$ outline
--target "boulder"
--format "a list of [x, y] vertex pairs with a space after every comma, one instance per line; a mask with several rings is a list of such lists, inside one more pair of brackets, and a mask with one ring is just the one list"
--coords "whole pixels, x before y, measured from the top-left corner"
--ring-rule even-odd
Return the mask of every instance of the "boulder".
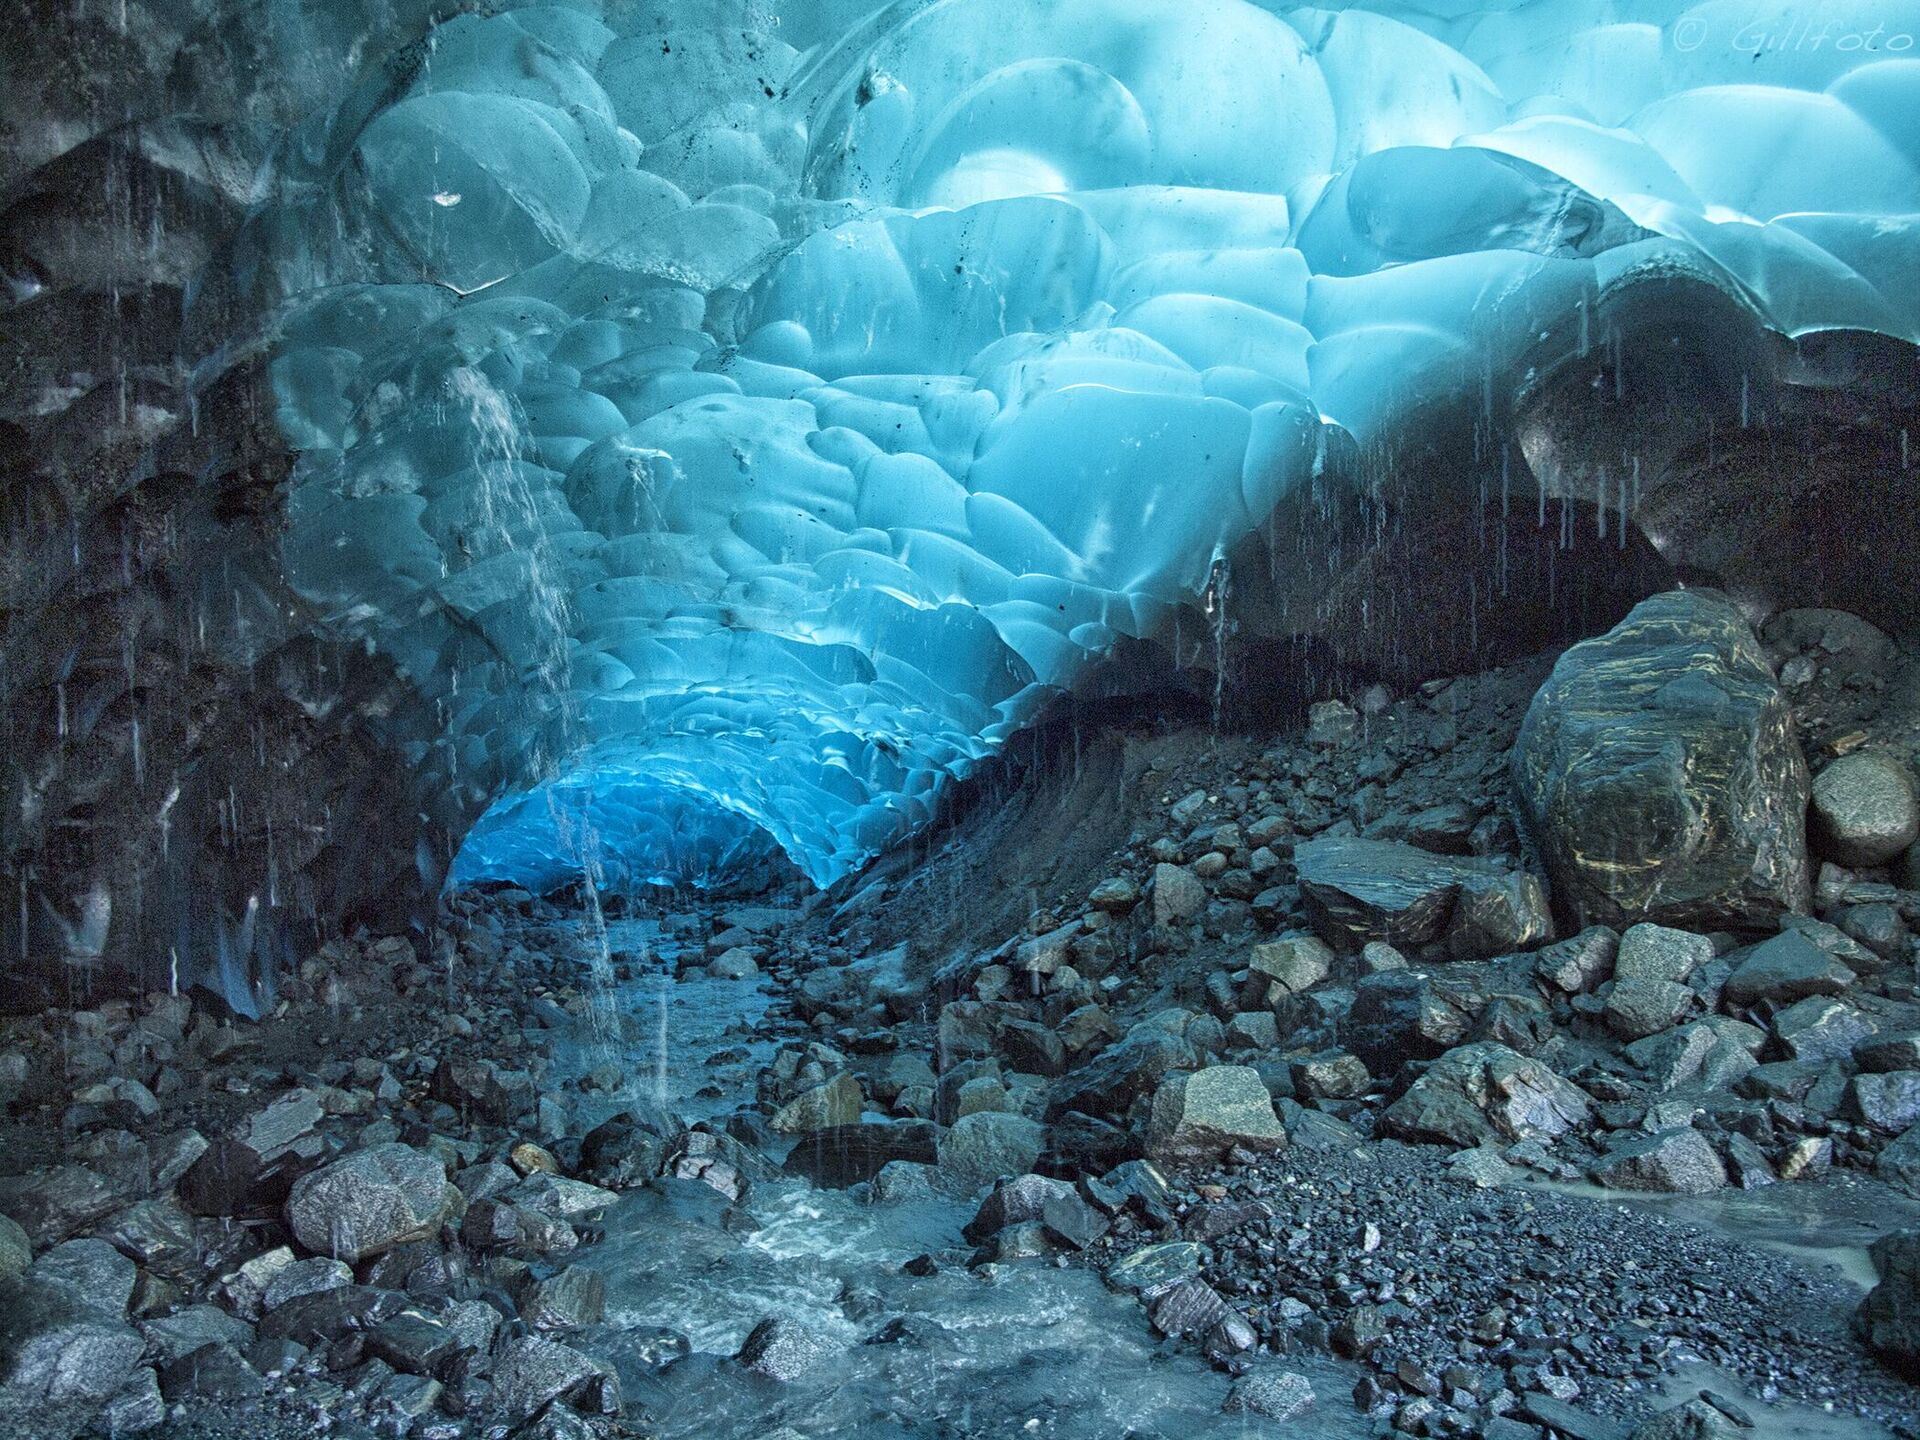
[[[493, 1365], [494, 1405], [513, 1421], [534, 1415], [558, 1399], [574, 1403], [584, 1398], [591, 1389], [608, 1385], [612, 1380], [586, 1355], [550, 1340], [529, 1335], [509, 1339], [503, 1343]], [[598, 1405], [580, 1408], [606, 1408]]]
[[1870, 1251], [1879, 1279], [1858, 1312], [1858, 1326], [1867, 1345], [1891, 1368], [1908, 1379], [1920, 1383], [1920, 1229], [1887, 1234], [1872, 1245]]
[[1916, 1124], [1885, 1147], [1875, 1163], [1875, 1174], [1895, 1189], [1916, 1200], [1920, 1200], [1920, 1124]]
[[1587, 1094], [1540, 1063], [1497, 1043], [1483, 1042], [1456, 1048], [1439, 1059], [1381, 1117], [1383, 1131], [1408, 1139], [1471, 1147], [1499, 1139], [1549, 1141], [1589, 1121], [1593, 1108]]
[[1315, 1397], [1310, 1382], [1298, 1373], [1276, 1370], [1259, 1370], [1238, 1379], [1231, 1388], [1222, 1409], [1229, 1413], [1253, 1413], [1278, 1423], [1293, 1419], [1312, 1405]]
[[1805, 909], [1810, 889], [1804, 822], [1810, 784], [1788, 705], [1752, 632], [1734, 604], [1716, 592], [1686, 589], [1643, 600], [1613, 631], [1568, 649], [1532, 702], [1513, 750], [1512, 768], [1522, 814], [1542, 852], [1558, 905], [1575, 924], [1628, 925], [1643, 920], [1701, 928], [1769, 928], [1782, 912]]
[[1687, 986], [1672, 981], [1628, 978], [1615, 980], [1606, 1000], [1604, 1015], [1610, 1029], [1627, 1040], [1637, 1040], [1670, 1029], [1693, 1010], [1699, 998]]
[[1613, 1189], [1701, 1195], [1723, 1187], [1729, 1182], [1723, 1163], [1706, 1138], [1690, 1127], [1618, 1139], [1592, 1168], [1591, 1177], [1598, 1184]]
[[1713, 942], [1705, 936], [1653, 923], [1641, 923], [1631, 927], [1622, 935], [1614, 964], [1615, 980], [1638, 980], [1683, 983], [1701, 966], [1711, 961], [1715, 954]]
[[1355, 951], [1371, 940], [1412, 947], [1440, 940], [1447, 931], [1463, 886], [1496, 887], [1510, 883], [1511, 873], [1496, 862], [1477, 858], [1439, 856], [1402, 843], [1333, 835], [1304, 842], [1296, 848], [1294, 858], [1304, 901], [1316, 932], [1332, 946]]
[[1250, 1067], [1228, 1065], [1169, 1075], [1155, 1092], [1148, 1122], [1145, 1149], [1148, 1158], [1161, 1166], [1199, 1163], [1214, 1160], [1235, 1146], [1256, 1151], [1271, 1151], [1284, 1147], [1287, 1138], [1260, 1074]]
[[1920, 803], [1909, 768], [1897, 757], [1882, 751], [1861, 751], [1841, 757], [1826, 765], [1812, 781], [1809, 817], [1810, 837], [1819, 856], [1840, 865], [1859, 868], [1881, 866], [1893, 860], [1920, 838]]
[[1702, 1399], [1693, 1399], [1657, 1414], [1631, 1431], [1628, 1440], [1739, 1440], [1744, 1431], [1720, 1411]]
[[965, 1194], [1005, 1176], [1029, 1173], [1044, 1149], [1044, 1127], [1029, 1118], [1005, 1112], [980, 1112], [962, 1117], [938, 1137], [936, 1165], [944, 1184]]
[[1163, 927], [1195, 917], [1206, 906], [1206, 889], [1192, 871], [1180, 866], [1162, 863], [1154, 868], [1152, 887], [1152, 909], [1155, 924]]
[[1842, 995], [1856, 981], [1856, 973], [1800, 932], [1789, 930], [1751, 949], [1730, 974], [1723, 987], [1723, 998], [1732, 1005], [1746, 1007], [1765, 1002], [1784, 1004], [1815, 996]]
[[307, 1250], [353, 1263], [404, 1243], [432, 1237], [446, 1220], [457, 1216], [464, 1203], [460, 1191], [449, 1182], [441, 1161], [399, 1143], [389, 1143], [365, 1149], [301, 1178], [293, 1187], [288, 1203], [288, 1219], [296, 1238]]
[[735, 1357], [744, 1368], [778, 1382], [787, 1383], [800, 1379], [836, 1354], [837, 1347], [823, 1335], [788, 1317], [770, 1316], [759, 1322], [749, 1334]]
[[1855, 1076], [1850, 1084], [1849, 1099], [1852, 1113], [1873, 1128], [1887, 1134], [1899, 1134], [1920, 1123], [1920, 1069], [1862, 1074]]
[[797, 1135], [832, 1128], [856, 1125], [859, 1121], [863, 1097], [860, 1085], [852, 1074], [842, 1073], [822, 1084], [802, 1091], [774, 1114], [770, 1122], [771, 1128], [779, 1133]]
[[787, 1172], [806, 1176], [816, 1184], [839, 1189], [876, 1178], [885, 1167], [898, 1161], [928, 1166], [936, 1161], [938, 1127], [922, 1119], [849, 1125], [813, 1131], [802, 1137], [789, 1153], [783, 1166]]
[[1820, 1062], [1850, 1058], [1855, 1048], [1876, 1033], [1876, 1025], [1859, 1011], [1833, 998], [1815, 995], [1795, 1003], [1773, 1018], [1773, 1036], [1779, 1052], [1791, 1060]]
[[1330, 974], [1334, 956], [1327, 946], [1312, 935], [1298, 934], [1254, 945], [1247, 966], [1253, 974], [1263, 976], [1287, 994], [1300, 994], [1326, 980]]

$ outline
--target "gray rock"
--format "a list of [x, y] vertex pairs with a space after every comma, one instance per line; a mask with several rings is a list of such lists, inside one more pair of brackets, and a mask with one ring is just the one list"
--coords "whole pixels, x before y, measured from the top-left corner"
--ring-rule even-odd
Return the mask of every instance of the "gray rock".
[[1621, 938], [1615, 961], [1614, 972], [1616, 980], [1660, 981], [1684, 983], [1697, 968], [1712, 961], [1715, 953], [1712, 941], [1705, 936], [1657, 924], [1643, 923], [1629, 927]]
[[1045, 1131], [1040, 1124], [1023, 1116], [1004, 1112], [980, 1112], [960, 1118], [938, 1137], [936, 1165], [943, 1184], [964, 1194], [1006, 1176], [1029, 1173], [1043, 1150]]
[[1765, 1002], [1786, 1003], [1814, 996], [1835, 996], [1846, 992], [1856, 981], [1856, 973], [1801, 933], [1789, 929], [1753, 948], [1726, 979], [1722, 993], [1729, 1004], [1746, 1007]]
[[143, 1433], [159, 1427], [166, 1419], [166, 1407], [156, 1374], [151, 1368], [141, 1367], [136, 1369], [101, 1411], [101, 1423], [107, 1434], [115, 1437]]
[[1178, 1073], [1168, 1076], [1154, 1093], [1144, 1148], [1149, 1159], [1160, 1165], [1190, 1164], [1215, 1159], [1234, 1146], [1256, 1151], [1272, 1151], [1284, 1146], [1287, 1138], [1259, 1072], [1246, 1066], [1211, 1066], [1189, 1074]]
[[1723, 1163], [1709, 1142], [1696, 1131], [1689, 1127], [1616, 1140], [1591, 1170], [1595, 1183], [1614, 1189], [1702, 1195], [1723, 1187], [1729, 1182]]
[[1325, 747], [1335, 747], [1345, 743], [1358, 734], [1360, 722], [1358, 712], [1344, 702], [1336, 699], [1313, 703], [1309, 708], [1305, 738], [1310, 745]]
[[1854, 1059], [1863, 1071], [1880, 1072], [1899, 1070], [1920, 1069], [1920, 1030], [1877, 1035], [1857, 1045], [1854, 1051]]
[[106, 1403], [126, 1384], [145, 1353], [146, 1340], [117, 1314], [111, 1297], [105, 1306], [94, 1306], [63, 1284], [30, 1278], [6, 1283], [0, 1295], [0, 1383], [14, 1398], [30, 1403]]
[[1883, 1149], [1875, 1164], [1875, 1174], [1899, 1191], [1916, 1200], [1920, 1200], [1920, 1125], [1915, 1125]]
[[752, 979], [758, 975], [759, 969], [751, 951], [743, 947], [731, 947], [706, 965], [706, 973], [712, 978], [734, 981]]
[[1671, 1028], [1693, 1011], [1699, 999], [1694, 992], [1684, 985], [1669, 980], [1617, 978], [1608, 994], [1604, 1013], [1609, 1028], [1626, 1039], [1640, 1039]]
[[838, 1347], [828, 1338], [790, 1318], [771, 1315], [759, 1322], [749, 1334], [735, 1358], [746, 1369], [783, 1383], [798, 1380], [824, 1363], [837, 1353]]
[[163, 1363], [171, 1363], [208, 1346], [225, 1343], [239, 1349], [251, 1345], [255, 1338], [255, 1327], [215, 1306], [202, 1304], [185, 1307], [166, 1316], [144, 1322], [141, 1328], [155, 1357]]
[[1147, 1297], [1151, 1297], [1199, 1273], [1202, 1257], [1199, 1245], [1186, 1241], [1173, 1241], [1145, 1246], [1130, 1252], [1107, 1268], [1104, 1278], [1112, 1288]]
[[1248, 968], [1252, 973], [1266, 977], [1284, 993], [1300, 994], [1325, 981], [1330, 974], [1334, 957], [1332, 951], [1315, 936], [1298, 933], [1255, 945], [1248, 960]]
[[1296, 1373], [1271, 1369], [1255, 1371], [1234, 1381], [1222, 1409], [1229, 1413], [1249, 1412], [1277, 1421], [1288, 1421], [1301, 1414], [1313, 1404], [1315, 1398], [1309, 1380]]
[[456, 1217], [464, 1203], [460, 1191], [449, 1182], [441, 1161], [399, 1143], [389, 1143], [365, 1149], [299, 1179], [288, 1200], [288, 1219], [298, 1242], [308, 1250], [353, 1263], [406, 1242], [430, 1238], [446, 1220]]
[[574, 1401], [595, 1385], [604, 1385], [611, 1380], [593, 1360], [568, 1347], [535, 1335], [506, 1339], [495, 1358], [493, 1372], [495, 1406], [512, 1421], [532, 1416], [556, 1400]]
[[1789, 705], [1745, 619], [1725, 596], [1698, 589], [1669, 592], [1644, 601], [1612, 631], [1567, 650], [1529, 708], [1512, 756], [1521, 811], [1544, 857], [1557, 902], [1576, 923], [1624, 926], [1643, 920], [1705, 928], [1766, 925], [1784, 911], [1805, 909], [1810, 887], [1804, 828], [1809, 784]]
[[101, 1239], [81, 1239], [64, 1242], [43, 1253], [28, 1271], [31, 1282], [64, 1290], [79, 1304], [117, 1318], [124, 1318], [137, 1280], [136, 1265], [112, 1245]]
[[1855, 1077], [1850, 1084], [1849, 1099], [1851, 1112], [1877, 1130], [1890, 1134], [1898, 1134], [1920, 1123], [1920, 1069], [1862, 1074]]
[[1381, 1114], [1383, 1131], [1405, 1138], [1470, 1148], [1493, 1140], [1551, 1140], [1589, 1122], [1592, 1108], [1587, 1094], [1540, 1062], [1491, 1041], [1456, 1048], [1434, 1062], [1409, 1090]]
[[782, 1134], [801, 1134], [859, 1123], [863, 1098], [859, 1081], [851, 1074], [842, 1073], [822, 1084], [803, 1091], [775, 1113], [770, 1122], [771, 1128]]
[[158, 1380], [163, 1395], [170, 1403], [194, 1399], [232, 1403], [256, 1398], [266, 1393], [267, 1383], [235, 1345], [216, 1341], [163, 1364], [159, 1367]]
[[1152, 907], [1155, 924], [1164, 927], [1195, 917], [1206, 905], [1205, 885], [1189, 870], [1177, 865], [1162, 863], [1155, 866], [1152, 885]]
[[1864, 751], [1841, 757], [1824, 767], [1812, 783], [1809, 827], [1815, 848], [1823, 858], [1849, 867], [1873, 867], [1888, 863], [1920, 838], [1920, 804], [1909, 769], [1897, 757], [1882, 751]]
[[14, 1220], [36, 1246], [45, 1246], [63, 1240], [100, 1220], [137, 1197], [128, 1181], [79, 1164], [67, 1164], [16, 1175], [0, 1176], [0, 1212]]
[[1296, 1058], [1291, 1062], [1290, 1071], [1296, 1094], [1309, 1097], [1351, 1099], [1364, 1094], [1373, 1081], [1365, 1064], [1356, 1056], [1343, 1050], [1327, 1050]]
[[606, 1282], [601, 1272], [585, 1265], [574, 1265], [545, 1278], [531, 1280], [517, 1291], [517, 1298], [522, 1318], [537, 1329], [546, 1331], [582, 1328], [599, 1323], [605, 1316]]
[[1736, 1133], [1728, 1137], [1725, 1160], [1731, 1180], [1742, 1190], [1752, 1190], [1777, 1183], [1778, 1178], [1764, 1151], [1749, 1137]]
[[1874, 1023], [1855, 1009], [1831, 998], [1816, 996], [1797, 1002], [1774, 1018], [1773, 1032], [1780, 1051], [1788, 1058], [1798, 1061], [1824, 1061], [1849, 1058], [1860, 1043], [1877, 1033]]
[[231, 1132], [231, 1138], [245, 1145], [264, 1162], [270, 1162], [297, 1146], [301, 1140], [311, 1135], [325, 1114], [320, 1097], [311, 1090], [296, 1089], [279, 1097], [235, 1126]]
[[1722, 1413], [1702, 1400], [1694, 1399], [1662, 1412], [1634, 1429], [1629, 1436], [1629, 1440], [1736, 1440], [1744, 1433]]
[[343, 1261], [324, 1257], [313, 1257], [293, 1261], [277, 1270], [265, 1286], [260, 1308], [270, 1311], [303, 1296], [320, 1293], [354, 1283], [352, 1271]]
[[1555, 930], [1546, 888], [1539, 877], [1522, 871], [1471, 879], [1462, 885], [1444, 939], [1448, 954], [1457, 960], [1498, 956], [1528, 950], [1553, 939]]
[[1394, 842], [1335, 836], [1306, 841], [1296, 848], [1294, 857], [1302, 892], [1315, 931], [1329, 943], [1346, 950], [1358, 949], [1368, 941], [1384, 941], [1398, 946], [1419, 945], [1440, 939], [1447, 929], [1464, 885], [1495, 886], [1508, 882], [1511, 874], [1496, 862], [1469, 857], [1444, 857]]
[[1920, 1231], [1912, 1230], [1886, 1235], [1874, 1243], [1870, 1251], [1880, 1280], [1863, 1303], [1858, 1314], [1858, 1326], [1869, 1347], [1891, 1367], [1910, 1380], [1920, 1382]]

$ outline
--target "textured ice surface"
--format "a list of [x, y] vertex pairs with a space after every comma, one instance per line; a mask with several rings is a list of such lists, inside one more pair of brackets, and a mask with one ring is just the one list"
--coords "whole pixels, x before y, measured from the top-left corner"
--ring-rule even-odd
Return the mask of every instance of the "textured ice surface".
[[1329, 425], [1375, 441], [1420, 407], [1466, 406], [1593, 342], [1587, 322], [1601, 297], [1646, 275], [1686, 276], [1787, 334], [1850, 326], [1920, 340], [1920, 0], [1824, 3], [1817, 13], [1751, 1], [1551, 0], [1294, 8], [1229, 0], [907, 0], [891, 5], [660, 1], [514, 8], [433, 25], [424, 43], [367, 64], [347, 95], [290, 139], [233, 265], [286, 315], [274, 371], [283, 428], [301, 452], [287, 547], [300, 585], [437, 698], [459, 781], [505, 801], [470, 838], [457, 873], [558, 880], [574, 866], [584, 823], [622, 878], [704, 880], [764, 860], [774, 844], [823, 883], [931, 817], [941, 793], [1123, 639], [1155, 637], [1178, 607], [1203, 604], [1220, 559], [1323, 463]]

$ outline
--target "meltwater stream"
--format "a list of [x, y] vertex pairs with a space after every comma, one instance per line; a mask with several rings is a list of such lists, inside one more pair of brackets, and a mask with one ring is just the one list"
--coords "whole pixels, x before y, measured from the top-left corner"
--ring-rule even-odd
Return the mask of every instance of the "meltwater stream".
[[[1157, 1339], [1136, 1301], [1107, 1289], [1093, 1271], [1035, 1263], [968, 1271], [962, 1231], [975, 1203], [942, 1195], [897, 1205], [864, 1203], [861, 1192], [820, 1188], [801, 1178], [761, 1180], [737, 1207], [700, 1183], [665, 1180], [628, 1195], [604, 1218], [605, 1240], [579, 1257], [607, 1277], [607, 1322], [575, 1343], [616, 1363], [630, 1410], [642, 1410], [662, 1440], [732, 1437], [1058, 1437], [1064, 1440], [1265, 1434], [1273, 1422], [1221, 1411], [1229, 1382], [1190, 1348]], [[667, 988], [667, 1046], [656, 1048], [661, 972], [674, 966], [676, 943], [655, 922], [612, 920], [608, 936], [614, 952], [649, 955], [618, 999], [634, 1037], [624, 1058], [633, 1098], [653, 1099], [656, 1064], [665, 1078], [665, 1103], [684, 1119], [716, 1118], [753, 1099], [755, 1077], [776, 1048], [760, 1022], [773, 1001], [768, 980], [722, 981], [694, 972]], [[796, 1319], [845, 1347], [805, 1379], [779, 1385], [729, 1361], [751, 1329], [770, 1314]], [[1331, 1437], [1368, 1436], [1372, 1425], [1346, 1399], [1358, 1372], [1334, 1361], [1291, 1357], [1286, 1367], [1308, 1375], [1321, 1398], [1310, 1415], [1312, 1434]], [[904, 1262], [929, 1252], [944, 1262], [932, 1276], [907, 1275]], [[556, 1056], [556, 1066], [585, 1069], [598, 1059], [584, 1048]], [[693, 1353], [660, 1367], [677, 1347], [662, 1331], [684, 1335]]]

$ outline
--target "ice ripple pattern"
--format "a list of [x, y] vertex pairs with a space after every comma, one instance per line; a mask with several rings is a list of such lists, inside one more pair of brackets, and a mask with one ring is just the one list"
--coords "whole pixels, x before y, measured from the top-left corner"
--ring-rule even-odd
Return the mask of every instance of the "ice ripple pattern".
[[299, 453], [287, 541], [291, 570], [344, 633], [387, 652], [441, 712], [436, 774], [497, 805], [466, 843], [460, 874], [558, 880], [578, 861], [565, 814], [586, 815], [619, 879], [707, 882], [782, 853], [823, 884], [930, 819], [942, 793], [1122, 640], [1153, 637], [1208, 588], [1217, 560], [1317, 473], [1333, 430], [1376, 441], [1420, 407], [1468, 404], [1591, 343], [1585, 322], [1609, 292], [1651, 275], [1704, 286], [1785, 335], [1849, 327], [1920, 340], [1920, 57], [1920, 2], [1823, 3], [1819, 19], [1874, 44], [1755, 48], [1807, 16], [1763, 1], [1550, 0], [1297, 9], [1232, 0], [824, 0], [775, 12], [726, 0], [522, 7], [427, 26], [424, 41], [369, 62], [336, 105], [288, 137], [230, 266], [279, 317], [273, 372], [281, 427]]

